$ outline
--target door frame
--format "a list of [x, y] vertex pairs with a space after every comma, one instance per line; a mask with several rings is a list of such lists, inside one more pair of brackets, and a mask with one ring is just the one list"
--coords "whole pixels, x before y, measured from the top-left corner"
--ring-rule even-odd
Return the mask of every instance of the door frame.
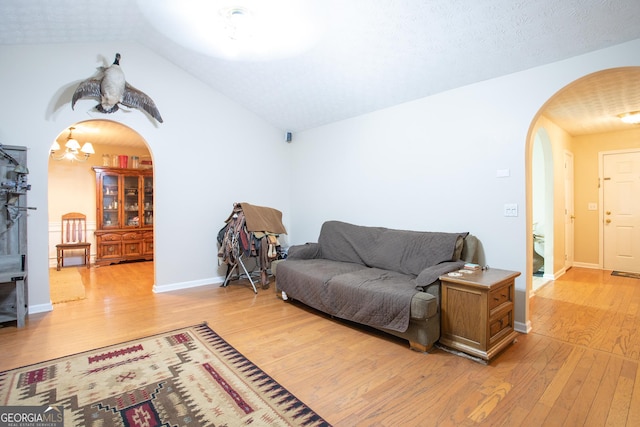
[[[573, 267], [575, 260], [575, 249], [574, 245], [575, 241], [575, 183], [574, 154], [568, 150], [564, 150], [563, 154], [564, 188], [564, 258], [563, 263], [565, 271]], [[570, 172], [568, 169], [570, 165]]]
[[599, 256], [599, 268], [604, 270], [604, 208], [603, 204], [604, 198], [604, 187], [603, 183], [604, 173], [604, 157], [608, 155], [625, 154], [640, 153], [640, 148], [630, 148], [626, 149], [603, 151], [598, 152], [598, 189], [599, 207], [598, 214], [599, 242], [598, 246]]
[[[556, 244], [555, 239], [555, 211], [556, 207], [555, 198], [554, 175], [556, 174], [554, 164], [554, 154], [551, 140], [545, 127], [541, 126], [536, 132], [534, 136], [531, 155], [528, 162], [531, 166], [531, 187], [532, 197], [531, 208], [533, 225], [533, 207], [535, 202], [533, 192], [534, 181], [533, 180], [534, 156], [533, 151], [538, 143], [542, 154], [542, 162], [538, 166], [543, 168], [543, 182], [539, 182], [545, 190], [540, 193], [544, 193], [542, 202], [544, 207], [541, 218], [544, 225], [544, 237], [545, 241], [544, 258], [544, 278], [550, 280], [555, 279], [555, 258], [554, 253]], [[533, 247], [533, 240], [527, 245]]]

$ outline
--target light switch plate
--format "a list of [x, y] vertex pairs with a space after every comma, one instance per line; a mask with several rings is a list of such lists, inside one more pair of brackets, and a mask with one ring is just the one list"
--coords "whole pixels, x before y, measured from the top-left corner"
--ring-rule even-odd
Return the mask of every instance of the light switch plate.
[[516, 204], [505, 204], [504, 207], [504, 216], [507, 217], [517, 217], [518, 215], [518, 205]]

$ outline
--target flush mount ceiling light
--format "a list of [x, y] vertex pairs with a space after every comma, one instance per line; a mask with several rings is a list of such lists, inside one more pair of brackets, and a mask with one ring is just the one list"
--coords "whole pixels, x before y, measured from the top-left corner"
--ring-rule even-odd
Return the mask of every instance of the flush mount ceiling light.
[[630, 112], [618, 115], [618, 116], [624, 123], [631, 124], [640, 124], [640, 111], [633, 111], [635, 112]]
[[207, 55], [238, 60], [263, 60], [278, 59], [301, 53], [313, 46], [319, 38], [323, 24], [322, 14], [318, 7], [320, 2], [304, 2], [297, 0], [221, 0], [217, 1], [205, 0], [137, 0], [140, 9], [149, 22], [160, 32], [183, 46]]

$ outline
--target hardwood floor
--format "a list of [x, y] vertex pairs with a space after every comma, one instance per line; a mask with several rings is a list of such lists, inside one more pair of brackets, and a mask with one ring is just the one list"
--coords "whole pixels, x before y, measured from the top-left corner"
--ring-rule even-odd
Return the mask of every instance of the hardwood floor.
[[52, 312], [29, 315], [25, 329], [17, 329], [14, 324], [0, 328], [0, 371], [205, 321], [222, 337], [335, 426], [471, 426], [640, 425], [640, 280], [613, 276], [607, 271], [572, 268], [561, 278], [538, 290], [531, 302], [533, 333], [523, 335], [487, 366], [438, 349], [429, 354], [414, 353], [403, 340], [332, 319], [299, 305], [277, 299], [272, 288], [254, 294], [247, 284], [235, 282], [225, 289], [215, 285], [153, 295], [153, 263], [146, 262], [87, 269], [80, 268], [88, 295], [86, 300], [56, 304]]

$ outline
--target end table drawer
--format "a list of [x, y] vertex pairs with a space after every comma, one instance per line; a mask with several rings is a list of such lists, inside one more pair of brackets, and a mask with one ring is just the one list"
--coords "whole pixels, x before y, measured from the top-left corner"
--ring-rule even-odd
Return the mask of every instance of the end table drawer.
[[493, 340], [496, 336], [500, 334], [500, 332], [506, 329], [510, 329], [513, 321], [513, 311], [509, 309], [509, 311], [501, 315], [494, 320], [491, 321], [489, 328], [490, 336], [489, 341]]
[[513, 300], [512, 294], [513, 284], [510, 284], [499, 289], [493, 290], [489, 293], [489, 310], [492, 310], [501, 305], [508, 302], [512, 302]]

